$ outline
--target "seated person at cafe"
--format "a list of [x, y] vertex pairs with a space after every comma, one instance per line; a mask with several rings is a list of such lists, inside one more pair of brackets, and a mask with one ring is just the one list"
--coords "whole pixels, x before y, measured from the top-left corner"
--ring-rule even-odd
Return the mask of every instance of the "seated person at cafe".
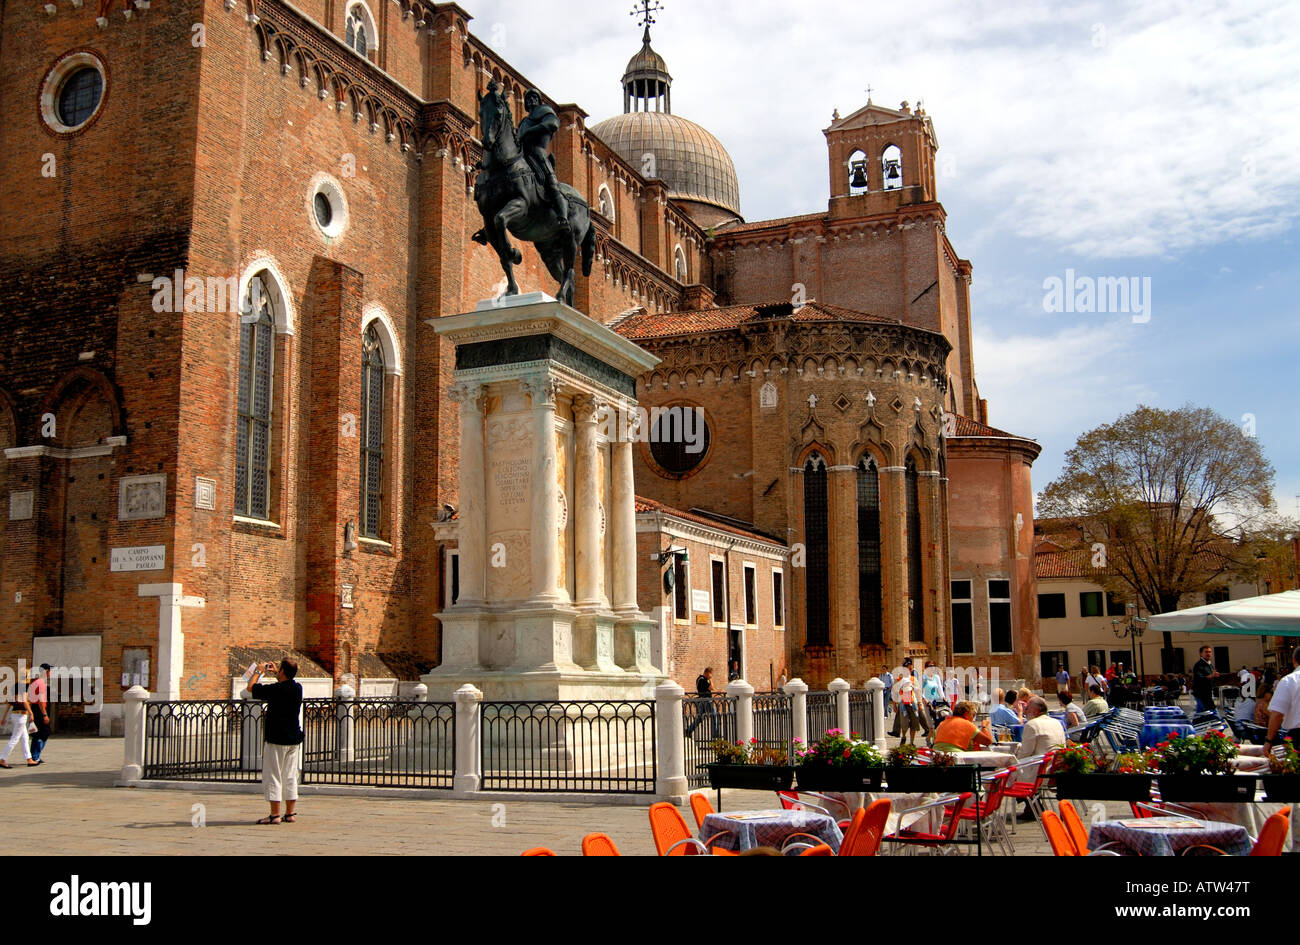
[[1010, 690], [1004, 696], [1001, 704], [994, 709], [990, 716], [991, 725], [1008, 727], [1022, 724], [1023, 718], [1016, 708], [1019, 693], [1015, 690]]
[[[1049, 715], [1047, 703], [1042, 697], [1034, 696], [1030, 698], [1026, 714], [1027, 720], [1022, 731], [1020, 744], [1014, 753], [1021, 759], [1041, 756], [1054, 749], [1064, 748], [1066, 743], [1065, 731], [1060, 722]], [[1036, 765], [1026, 765], [1019, 768], [1017, 772], [1017, 780], [1033, 780], [1037, 775]]]
[[1058, 692], [1058, 698], [1061, 706], [1061, 710], [1065, 713], [1068, 727], [1072, 728], [1083, 724], [1086, 717], [1084, 710], [1073, 701], [1071, 692], [1067, 690]]
[[959, 701], [953, 714], [940, 723], [935, 732], [933, 750], [948, 752], [978, 750], [992, 743], [993, 739], [988, 719], [981, 728], [975, 725], [973, 718], [977, 710], [975, 704], [969, 701]]
[[1084, 714], [1087, 719], [1092, 719], [1108, 713], [1110, 708], [1098, 685], [1094, 684], [1089, 686], [1089, 693], [1090, 697], [1084, 705]]

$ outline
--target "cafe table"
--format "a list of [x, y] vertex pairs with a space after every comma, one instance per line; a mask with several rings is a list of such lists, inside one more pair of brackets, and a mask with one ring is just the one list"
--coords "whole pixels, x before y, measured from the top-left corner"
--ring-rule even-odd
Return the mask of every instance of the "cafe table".
[[1248, 855], [1253, 847], [1252, 839], [1246, 829], [1238, 824], [1199, 820], [1183, 816], [1170, 816], [1099, 822], [1090, 828], [1088, 845], [1091, 850], [1108, 843], [1117, 843], [1123, 846], [1129, 855], [1156, 856], [1175, 856], [1188, 847], [1200, 844], [1216, 847], [1231, 855]]
[[983, 769], [994, 770], [1009, 767], [1018, 763], [1017, 755], [1008, 752], [996, 750], [992, 745], [988, 749], [958, 752], [955, 753], [958, 764], [969, 764], [976, 765]]
[[1188, 721], [1161, 721], [1159, 722], [1146, 722], [1141, 729], [1139, 737], [1139, 744], [1142, 749], [1152, 748], [1172, 735], [1194, 735], [1194, 726]]
[[699, 840], [708, 843], [711, 838], [718, 838], [710, 844], [710, 849], [722, 849], [739, 852], [760, 847], [771, 847], [779, 850], [789, 837], [795, 834], [809, 834], [825, 843], [838, 853], [843, 836], [833, 817], [811, 811], [774, 809], [744, 811], [718, 812], [707, 814], [699, 832]]

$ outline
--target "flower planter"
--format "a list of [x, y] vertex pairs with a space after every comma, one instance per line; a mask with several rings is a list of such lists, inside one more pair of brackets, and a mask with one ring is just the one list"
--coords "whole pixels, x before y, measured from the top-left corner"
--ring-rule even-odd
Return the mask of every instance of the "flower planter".
[[793, 783], [795, 769], [791, 766], [765, 765], [740, 765], [713, 763], [705, 766], [708, 772], [710, 785], [713, 789], [727, 788], [753, 790], [776, 791], [789, 790]]
[[1179, 802], [1253, 802], [1257, 777], [1238, 775], [1177, 774], [1156, 776], [1162, 801]]
[[1151, 775], [1144, 774], [1093, 773], [1087, 774], [1061, 773], [1054, 776], [1057, 798], [1072, 799], [1150, 801]]
[[1258, 777], [1265, 790], [1267, 800], [1271, 802], [1290, 803], [1300, 802], [1300, 775], [1265, 775]]
[[979, 768], [973, 765], [929, 766], [889, 767], [884, 774], [887, 790], [894, 793], [952, 793], [972, 791], [977, 781]]
[[848, 769], [820, 766], [801, 766], [796, 769], [797, 782], [800, 790], [815, 791], [856, 792], [880, 792], [884, 772], [884, 768]]

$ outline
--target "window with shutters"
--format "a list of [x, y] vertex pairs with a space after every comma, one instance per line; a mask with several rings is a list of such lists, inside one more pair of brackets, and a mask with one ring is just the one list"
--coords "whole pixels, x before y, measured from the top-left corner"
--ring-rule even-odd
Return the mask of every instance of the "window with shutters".
[[274, 371], [274, 324], [272, 297], [263, 275], [259, 274], [251, 279], [244, 301], [240, 326], [239, 368], [237, 402], [235, 497], [235, 515], [264, 520], [268, 518], [270, 505], [271, 424]]

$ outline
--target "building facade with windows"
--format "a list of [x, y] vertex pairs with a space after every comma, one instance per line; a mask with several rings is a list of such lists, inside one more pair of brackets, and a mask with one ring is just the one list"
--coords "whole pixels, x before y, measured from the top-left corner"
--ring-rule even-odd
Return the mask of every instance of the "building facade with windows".
[[[454, 600], [459, 411], [450, 396], [455, 354], [425, 320], [472, 310], [502, 279], [495, 254], [469, 240], [481, 221], [471, 195], [478, 156], [477, 98], [495, 78], [519, 119], [529, 81], [470, 29], [470, 15], [454, 3], [285, 0], [101, 0], [79, 7], [6, 6], [0, 14], [1, 268], [10, 289], [0, 301], [0, 662], [75, 646], [105, 668], [109, 704], [134, 680], [172, 698], [226, 698], [246, 658], [297, 654], [325, 688], [349, 677], [393, 690], [439, 662], [441, 610]], [[1033, 577], [1013, 536], [1032, 524], [1028, 471], [1035, 445], [991, 430], [974, 379], [969, 298], [971, 267], [949, 244], [935, 185], [935, 129], [921, 108], [866, 106], [826, 128], [832, 196], [826, 210], [776, 221], [744, 222], [734, 164], [714, 136], [672, 112], [671, 76], [646, 34], [623, 78], [625, 114], [592, 126], [580, 106], [550, 101], [561, 122], [551, 146], [558, 174], [591, 203], [597, 238], [593, 275], [578, 280], [575, 306], [665, 358], [665, 366], [637, 381], [642, 403], [701, 407], [711, 440], [699, 455], [671, 443], [638, 446], [637, 487], [659, 527], [656, 555], [678, 539], [702, 542], [689, 561], [723, 559], [727, 609], [719, 636], [711, 573], [689, 575], [692, 589], [711, 593], [704, 625], [693, 608], [662, 648], [678, 677], [739, 650], [750, 675], [783, 662], [817, 686], [840, 674], [857, 684], [907, 654], [951, 659], [952, 581], [970, 578], [974, 653], [998, 658], [1036, 666]], [[516, 271], [524, 288], [555, 289], [531, 246]], [[646, 550], [643, 607], [652, 610], [667, 562], [651, 564]], [[963, 444], [962, 423], [981, 433]]]

